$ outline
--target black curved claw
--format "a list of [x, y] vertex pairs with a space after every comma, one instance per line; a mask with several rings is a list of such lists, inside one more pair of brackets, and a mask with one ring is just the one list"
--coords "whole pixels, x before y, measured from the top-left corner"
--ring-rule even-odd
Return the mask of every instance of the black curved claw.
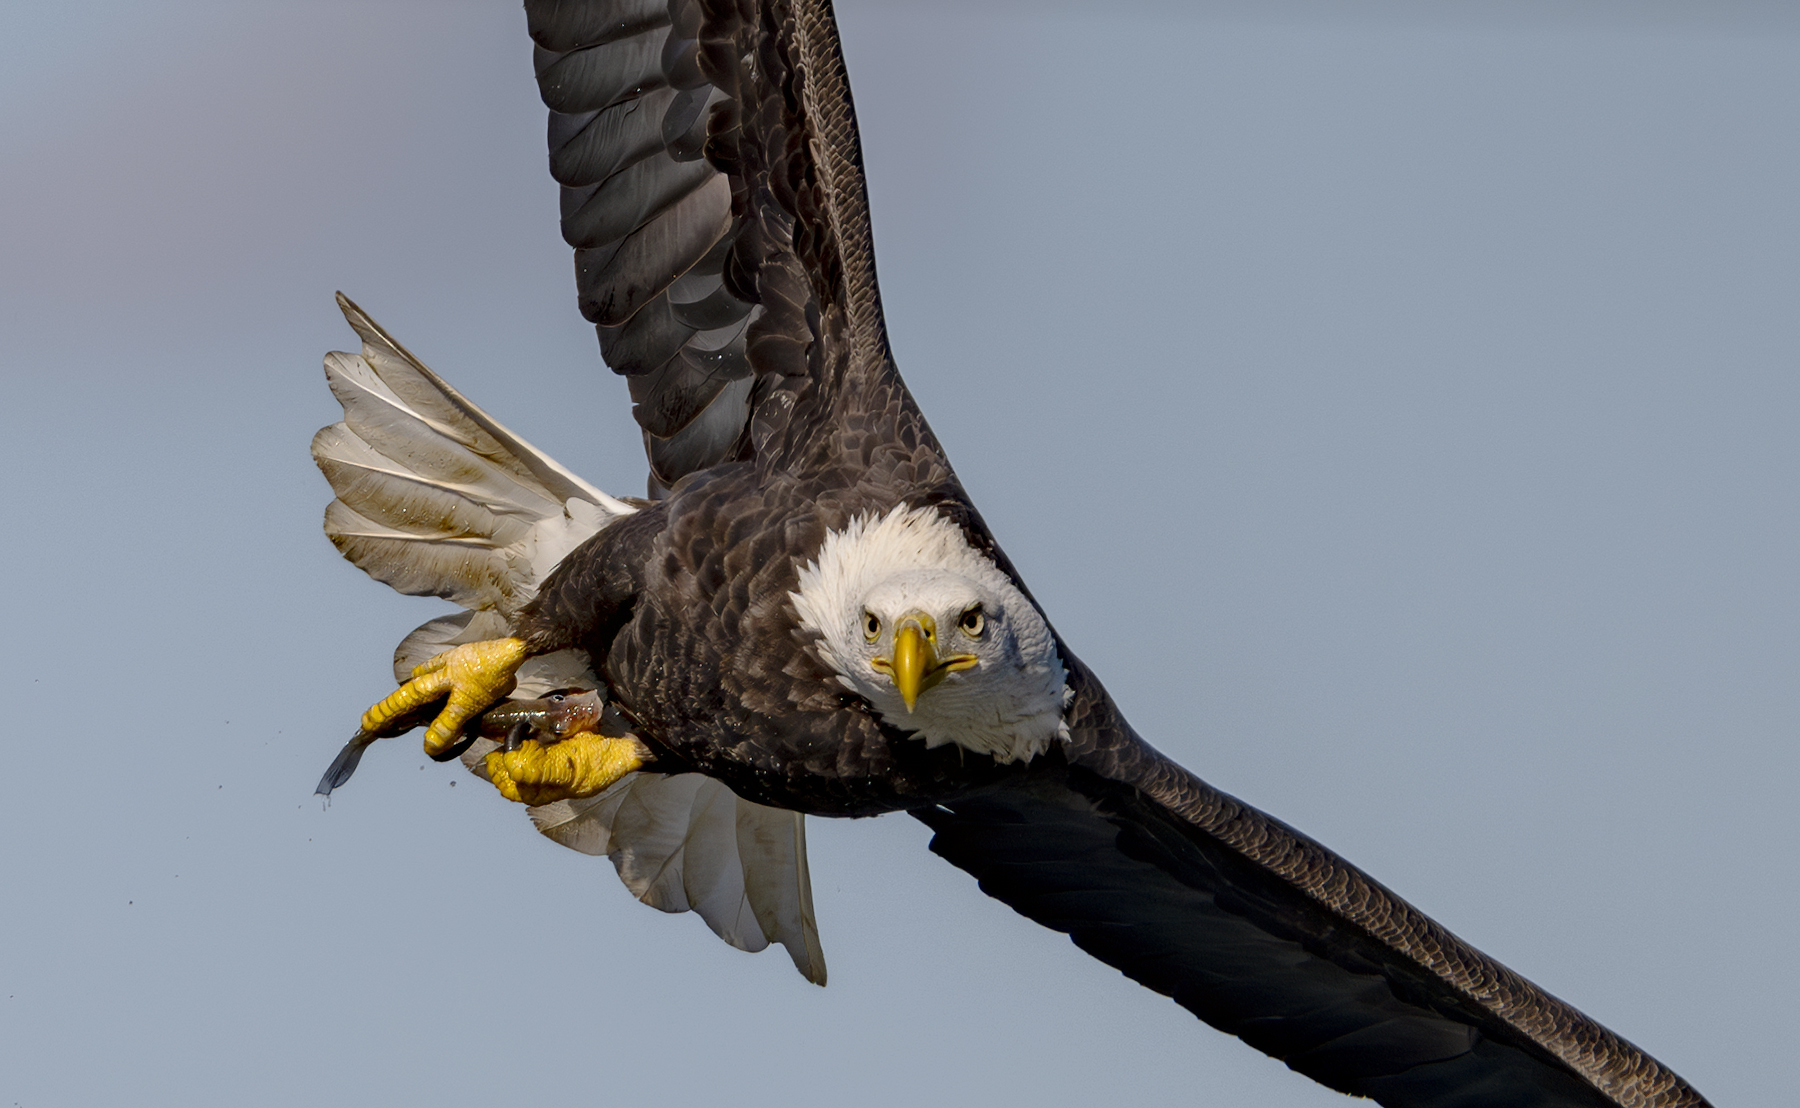
[[458, 758], [471, 746], [477, 736], [473, 734], [464, 734], [454, 743], [437, 753], [427, 755], [435, 761], [444, 762]]

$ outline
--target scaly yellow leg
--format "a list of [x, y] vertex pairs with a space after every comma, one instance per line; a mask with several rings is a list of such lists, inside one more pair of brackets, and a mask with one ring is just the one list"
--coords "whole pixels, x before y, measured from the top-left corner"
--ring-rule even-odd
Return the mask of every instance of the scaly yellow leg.
[[652, 754], [635, 736], [609, 737], [582, 731], [547, 746], [535, 740], [524, 740], [515, 751], [495, 751], [486, 756], [486, 767], [493, 785], [509, 800], [535, 806], [562, 800], [593, 796], [644, 765]]
[[515, 673], [526, 657], [526, 643], [516, 637], [463, 644], [429, 659], [413, 669], [413, 678], [363, 714], [361, 725], [364, 731], [378, 734], [389, 721], [449, 694], [447, 704], [427, 728], [423, 744], [426, 753], [435, 757], [455, 742], [464, 724], [511, 690]]

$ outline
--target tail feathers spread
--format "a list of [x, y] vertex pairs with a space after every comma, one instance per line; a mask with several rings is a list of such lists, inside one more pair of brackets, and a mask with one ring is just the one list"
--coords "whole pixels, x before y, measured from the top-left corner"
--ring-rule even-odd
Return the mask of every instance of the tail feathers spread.
[[[361, 354], [328, 354], [325, 375], [346, 416], [314, 437], [313, 456], [337, 495], [326, 511], [325, 530], [348, 561], [404, 594], [443, 596], [469, 610], [430, 620], [405, 637], [394, 654], [395, 679], [404, 683], [416, 665], [458, 644], [504, 637], [554, 566], [585, 539], [635, 508], [591, 486], [505, 428], [432, 372], [341, 293], [338, 304], [362, 342]], [[824, 985], [825, 967], [814, 919], [802, 816], [746, 802], [709, 777], [637, 773], [596, 797], [530, 809], [543, 834], [578, 851], [611, 857], [622, 880], [637, 898], [667, 912], [695, 911], [726, 942], [752, 952], [779, 941], [808, 980]], [[567, 687], [604, 688], [582, 651], [569, 650], [530, 658], [519, 670], [514, 695], [525, 699]], [[359, 731], [335, 758], [317, 787], [322, 796], [346, 783], [375, 737]], [[483, 756], [497, 745], [484, 738], [463, 753], [464, 765], [485, 778]], [[692, 437], [711, 434], [704, 418]]]
[[318, 432], [312, 454], [337, 496], [326, 512], [326, 532], [349, 560], [376, 578], [407, 594], [444, 596], [469, 609], [496, 611], [510, 619], [531, 599], [543, 577], [577, 544], [633, 508], [580, 480], [486, 414], [423, 365], [341, 294], [339, 305], [363, 341], [362, 354], [329, 354], [324, 362], [328, 381], [345, 412], [344, 420]]
[[627, 888], [643, 902], [667, 912], [695, 911], [725, 942], [748, 951], [762, 950], [773, 940], [786, 947], [798, 971], [815, 984], [825, 984], [826, 969], [813, 912], [802, 815], [747, 802], [713, 779], [695, 774], [669, 776], [638, 772], [595, 797], [531, 808], [533, 820], [545, 836], [584, 853], [610, 856]]

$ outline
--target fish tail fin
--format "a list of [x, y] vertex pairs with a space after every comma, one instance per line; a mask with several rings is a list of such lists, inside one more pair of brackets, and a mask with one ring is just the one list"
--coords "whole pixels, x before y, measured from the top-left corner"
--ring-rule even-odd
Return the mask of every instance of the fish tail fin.
[[315, 791], [315, 795], [329, 797], [332, 791], [348, 781], [356, 769], [364, 752], [377, 736], [359, 729], [334, 758], [323, 775]]

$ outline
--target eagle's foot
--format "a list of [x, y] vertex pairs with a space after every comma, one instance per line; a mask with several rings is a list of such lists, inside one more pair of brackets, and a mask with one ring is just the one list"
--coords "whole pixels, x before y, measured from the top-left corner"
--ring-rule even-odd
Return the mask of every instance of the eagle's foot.
[[423, 744], [425, 752], [436, 759], [457, 742], [462, 726], [513, 689], [515, 673], [526, 657], [526, 644], [518, 637], [466, 643], [433, 657], [413, 669], [413, 678], [363, 714], [361, 724], [363, 731], [378, 734], [398, 718], [448, 696], [445, 705], [427, 729]]
[[534, 806], [595, 795], [649, 762], [651, 751], [634, 736], [610, 737], [582, 731], [552, 744], [543, 744], [534, 739], [525, 740], [514, 750], [495, 751], [486, 755], [485, 764], [491, 781], [506, 799]]

